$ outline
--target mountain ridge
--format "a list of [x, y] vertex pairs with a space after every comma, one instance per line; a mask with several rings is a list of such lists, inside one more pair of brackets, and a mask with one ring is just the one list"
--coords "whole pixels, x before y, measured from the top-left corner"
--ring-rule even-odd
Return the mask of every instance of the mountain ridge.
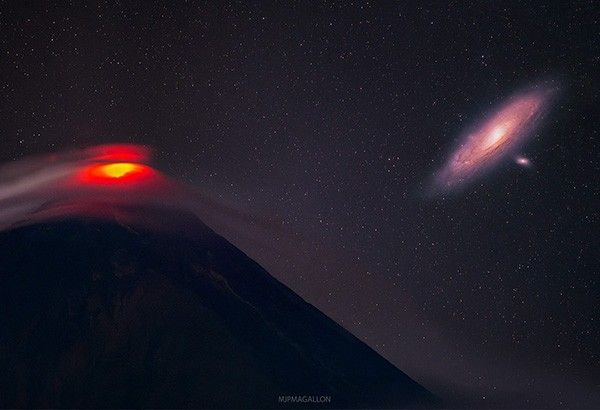
[[[0, 233], [0, 296], [5, 313], [0, 322], [0, 366], [8, 370], [0, 378], [2, 407], [133, 407], [276, 408], [307, 407], [301, 403], [279, 403], [279, 396], [329, 396], [328, 403], [310, 403], [310, 407], [419, 407], [436, 405], [438, 399], [362, 342], [266, 272], [259, 265], [192, 215], [165, 213], [160, 210], [119, 209], [119, 217], [82, 216], [74, 214]], [[187, 226], [186, 234], [148, 229], [139, 222], [159, 216], [174, 226]], [[133, 212], [139, 218], [134, 222], [126, 216]]]

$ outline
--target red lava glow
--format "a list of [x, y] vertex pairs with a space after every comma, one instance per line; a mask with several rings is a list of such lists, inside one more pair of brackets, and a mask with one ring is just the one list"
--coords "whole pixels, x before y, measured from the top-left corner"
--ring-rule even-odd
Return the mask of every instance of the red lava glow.
[[128, 144], [112, 144], [108, 145], [101, 145], [88, 149], [89, 157], [97, 161], [124, 162], [146, 162], [150, 157], [149, 149], [143, 146]]
[[543, 113], [549, 99], [550, 94], [549, 90], [534, 90], [517, 96], [503, 106], [489, 117], [472, 132], [468, 134], [461, 144], [455, 151], [446, 165], [437, 176], [437, 184], [443, 189], [451, 189], [471, 179], [480, 172], [489, 169], [507, 154], [513, 151], [529, 136]]
[[83, 169], [80, 175], [80, 181], [92, 184], [116, 184], [141, 182], [150, 179], [155, 175], [155, 171], [149, 166], [137, 163], [125, 162], [117, 162], [113, 163], [103, 163], [90, 165]]

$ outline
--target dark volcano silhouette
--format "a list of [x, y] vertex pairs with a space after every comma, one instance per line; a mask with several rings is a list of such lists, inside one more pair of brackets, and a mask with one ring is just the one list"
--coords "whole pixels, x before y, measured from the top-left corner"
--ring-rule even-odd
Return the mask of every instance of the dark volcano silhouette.
[[[270, 275], [266, 271], [192, 215], [177, 215], [160, 210], [106, 209], [92, 217], [74, 216], [0, 232], [0, 407], [182, 407], [211, 408], [422, 407], [437, 403], [429, 392]], [[174, 231], [147, 229], [147, 222], [166, 221], [181, 228]], [[135, 214], [137, 223], [122, 224], [123, 215]], [[284, 396], [301, 396], [298, 402]]]

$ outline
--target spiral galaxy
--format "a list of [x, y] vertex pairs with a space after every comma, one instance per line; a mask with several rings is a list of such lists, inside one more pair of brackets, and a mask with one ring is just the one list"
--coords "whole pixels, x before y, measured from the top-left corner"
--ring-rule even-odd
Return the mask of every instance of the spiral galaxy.
[[444, 191], [449, 191], [463, 185], [494, 166], [501, 160], [521, 146], [532, 134], [549, 105], [554, 90], [549, 88], [542, 88], [519, 93], [501, 106], [485, 119], [463, 138], [442, 169], [436, 174], [435, 183], [437, 190]]

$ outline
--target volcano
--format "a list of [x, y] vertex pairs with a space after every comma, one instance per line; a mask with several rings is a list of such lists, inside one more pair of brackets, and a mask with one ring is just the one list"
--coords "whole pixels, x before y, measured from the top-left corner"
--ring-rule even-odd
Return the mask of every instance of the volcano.
[[[116, 207], [105, 204], [90, 204], [66, 216], [0, 232], [0, 407], [171, 408], [262, 408], [429, 407], [438, 403], [434, 396], [363, 343], [267, 273], [260, 266], [193, 215], [158, 209]], [[158, 221], [169, 221], [170, 230], [154, 229]], [[92, 208], [103, 212], [88, 212]]]

